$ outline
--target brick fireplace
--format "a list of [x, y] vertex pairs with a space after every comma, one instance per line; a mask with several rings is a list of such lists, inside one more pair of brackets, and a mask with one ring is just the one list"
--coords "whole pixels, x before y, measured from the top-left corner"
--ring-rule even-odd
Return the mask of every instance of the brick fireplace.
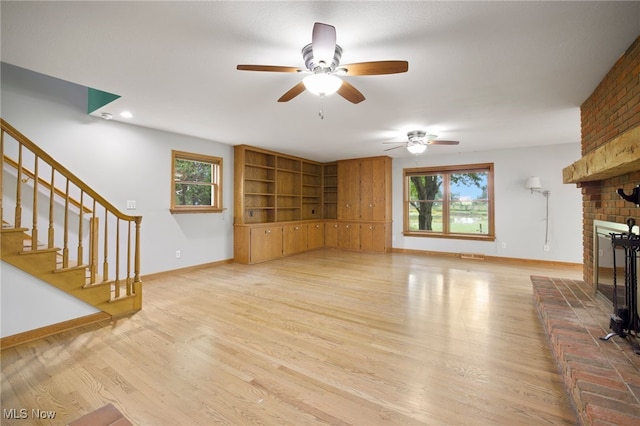
[[609, 315], [613, 310], [596, 295], [598, 281], [594, 279], [594, 261], [598, 253], [594, 253], [594, 223], [611, 222], [623, 225], [630, 216], [640, 223], [640, 207], [621, 198], [616, 191], [621, 188], [628, 195], [640, 184], [640, 37], [638, 37], [616, 63], [581, 107], [582, 157], [563, 170], [563, 182], [581, 188], [583, 203], [583, 282], [544, 277], [532, 277], [534, 299], [568, 393], [572, 400], [581, 424], [597, 425], [614, 424], [640, 424], [640, 355], [635, 355], [629, 344], [617, 336], [607, 342], [599, 339], [609, 331]]
[[616, 191], [621, 187], [628, 195], [640, 182], [640, 36], [620, 58], [587, 100], [581, 105], [582, 158], [563, 170], [564, 183], [574, 183], [581, 188], [583, 201], [583, 280], [595, 292], [595, 284], [593, 278], [594, 252], [593, 225], [595, 220], [614, 222], [624, 224], [628, 217], [635, 217], [640, 224], [640, 208], [620, 197]]

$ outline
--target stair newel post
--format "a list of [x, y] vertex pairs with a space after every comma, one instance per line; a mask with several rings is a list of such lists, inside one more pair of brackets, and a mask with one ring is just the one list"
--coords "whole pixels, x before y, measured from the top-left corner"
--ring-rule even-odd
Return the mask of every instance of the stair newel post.
[[39, 159], [37, 154], [34, 159], [34, 180], [33, 184], [32, 219], [31, 244], [32, 250], [37, 249], [38, 243], [38, 192], [39, 170], [38, 172]]
[[49, 211], [48, 218], [49, 222], [48, 227], [48, 248], [54, 248], [54, 205], [55, 185], [54, 180], [55, 174], [55, 170], [53, 166], [51, 166], [51, 175], [49, 197]]
[[65, 188], [65, 198], [64, 215], [63, 238], [63, 248], [62, 252], [63, 256], [62, 268], [68, 268], [69, 264], [69, 253], [68, 240], [69, 228], [68, 224], [69, 216], [69, 200], [70, 196], [69, 191], [69, 178], [67, 178]]
[[3, 196], [2, 197], [3, 191], [3, 184], [4, 166], [5, 162], [4, 155], [4, 138], [5, 132], [3, 128], [0, 132], [0, 160], [2, 164], [2, 173], [0, 173], [0, 220], [4, 220], [4, 216], [2, 204]]
[[140, 230], [142, 217], [138, 216], [135, 220], [136, 226], [135, 244], [134, 263], [134, 283], [138, 283], [141, 282], [140, 275]]
[[120, 225], [121, 219], [118, 217], [116, 217], [116, 226], [115, 259], [115, 277], [114, 281], [115, 289], [115, 296], [116, 298], [120, 297], [120, 282], [119, 278], [120, 264]]
[[132, 221], [130, 220], [128, 221], [127, 236], [127, 258], [126, 263], [127, 267], [126, 284], [126, 295], [129, 296], [133, 293], [132, 289], [131, 274], [131, 225]]
[[19, 143], [18, 148], [18, 165], [17, 174], [16, 197], [16, 202], [14, 222], [14, 227], [19, 228], [21, 227], [22, 205], [22, 168], [22, 145], [23, 144]]
[[83, 259], [83, 225], [84, 203], [84, 193], [82, 189], [80, 193], [79, 211], [78, 216], [79, 220], [78, 231], [78, 236], [77, 259], [77, 264], [80, 265], [84, 264]]
[[108, 279], [108, 210], [105, 206], [104, 225], [104, 242], [103, 265], [103, 282], [106, 282]]

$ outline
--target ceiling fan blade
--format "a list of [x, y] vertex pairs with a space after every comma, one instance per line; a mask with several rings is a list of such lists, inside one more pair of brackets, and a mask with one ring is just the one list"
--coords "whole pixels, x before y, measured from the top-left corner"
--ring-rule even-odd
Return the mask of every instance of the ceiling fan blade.
[[337, 93], [344, 98], [352, 103], [357, 104], [365, 100], [364, 95], [348, 82], [343, 80], [342, 86], [338, 89]]
[[406, 145], [402, 144], [404, 145], [401, 145], [394, 147], [386, 149], [383, 151], [388, 151], [404, 147]]
[[314, 61], [316, 63], [321, 61], [325, 63], [325, 66], [330, 66], [333, 60], [336, 47], [336, 32], [335, 27], [327, 24], [315, 23], [313, 28], [312, 39], [312, 45]]
[[297, 84], [278, 99], [278, 102], [287, 102], [294, 98], [303, 92], [304, 92], [305, 88], [304, 84], [301, 82]]
[[434, 145], [457, 145], [461, 142], [458, 141], [446, 140], [433, 140], [426, 142], [427, 144]]
[[408, 72], [408, 61], [399, 61], [391, 60], [389, 61], [379, 61], [355, 63], [341, 66], [340, 69], [346, 69], [346, 74], [351, 76], [364, 75], [378, 75], [400, 73]]
[[281, 66], [261, 65], [237, 65], [237, 70], [255, 71], [276, 72], [299, 72], [304, 70], [298, 67]]

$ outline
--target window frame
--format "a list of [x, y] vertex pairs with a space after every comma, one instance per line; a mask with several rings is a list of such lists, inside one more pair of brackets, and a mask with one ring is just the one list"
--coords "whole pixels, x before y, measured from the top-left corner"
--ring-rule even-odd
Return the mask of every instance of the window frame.
[[[222, 203], [222, 177], [223, 159], [219, 157], [182, 151], [172, 150], [171, 161], [171, 204], [170, 209], [171, 213], [211, 213], [222, 212], [224, 209]], [[175, 187], [176, 181], [175, 177], [176, 173], [176, 160], [184, 160], [211, 164], [215, 167], [212, 176], [212, 183], [211, 181], [213, 205], [194, 206], [190, 205], [177, 205]]]
[[[442, 166], [407, 168], [403, 169], [403, 236], [418, 237], [475, 240], [486, 241], [495, 241], [495, 210], [494, 181], [494, 163], [479, 163], [474, 164]], [[443, 181], [450, 183], [448, 179], [444, 179], [444, 175], [448, 175], [464, 173], [471, 173], [475, 171], [478, 172], [488, 172], [487, 183], [487, 191], [488, 225], [489, 229], [487, 234], [476, 234], [454, 233], [447, 232], [449, 228], [449, 205], [451, 201], [450, 196], [450, 184], [444, 185], [442, 190], [443, 218], [443, 231], [409, 230], [410, 192], [410, 177], [418, 175], [443, 175]]]

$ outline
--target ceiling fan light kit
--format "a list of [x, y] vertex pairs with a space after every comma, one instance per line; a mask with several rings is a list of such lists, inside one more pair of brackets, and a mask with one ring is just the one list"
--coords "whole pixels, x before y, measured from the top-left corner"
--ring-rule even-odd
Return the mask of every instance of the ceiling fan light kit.
[[421, 141], [409, 141], [406, 147], [409, 152], [416, 155], [421, 154], [425, 152], [428, 146]]
[[326, 73], [318, 73], [310, 75], [303, 78], [303, 84], [308, 91], [316, 95], [323, 96], [331, 95], [332, 94], [339, 90], [343, 83], [341, 79], [334, 75]]

